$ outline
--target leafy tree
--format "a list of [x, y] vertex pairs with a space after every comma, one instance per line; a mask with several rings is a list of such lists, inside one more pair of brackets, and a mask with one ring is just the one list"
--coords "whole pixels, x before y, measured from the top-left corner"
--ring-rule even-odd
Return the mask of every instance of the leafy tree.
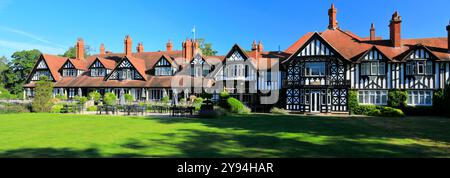
[[[76, 58], [76, 54], [77, 50], [76, 46], [71, 46], [73, 47], [69, 47], [69, 48], [64, 54], [60, 55], [59, 56], [71, 58]], [[85, 45], [85, 55], [84, 53], [85, 57], [86, 57], [90, 56], [92, 51], [94, 50], [89, 47], [91, 46]]]
[[76, 101], [80, 104], [82, 105], [86, 103], [88, 101], [87, 97], [75, 96], [74, 99]]
[[201, 50], [203, 55], [208, 56], [215, 56], [217, 54], [217, 50], [216, 52], [212, 47], [212, 43], [206, 43], [205, 39], [201, 38], [198, 38], [200, 39], [197, 39], [198, 44], [199, 42], [200, 48]]
[[23, 86], [26, 81], [28, 76], [31, 72], [37, 60], [41, 54], [38, 50], [27, 50], [15, 52], [11, 57], [12, 59], [10, 63], [8, 63], [9, 68], [3, 72], [5, 83], [5, 88], [9, 90], [13, 94], [20, 95], [23, 91]]
[[105, 93], [104, 98], [103, 96], [103, 101], [105, 105], [115, 105], [116, 103], [117, 97], [114, 93], [108, 92], [110, 93]]
[[99, 92], [95, 91], [91, 92], [88, 94], [90, 99], [97, 103], [99, 102], [101, 98], [101, 94]]
[[1, 56], [3, 57], [0, 57], [0, 86], [2, 86], [5, 80], [5, 76], [3, 75], [8, 69], [9, 68], [7, 58], [5, 56]]
[[45, 76], [44, 76], [40, 78], [40, 80], [36, 83], [35, 92], [35, 96], [32, 102], [32, 110], [35, 112], [50, 112], [53, 104], [52, 98], [53, 86], [53, 82], [52, 82]]

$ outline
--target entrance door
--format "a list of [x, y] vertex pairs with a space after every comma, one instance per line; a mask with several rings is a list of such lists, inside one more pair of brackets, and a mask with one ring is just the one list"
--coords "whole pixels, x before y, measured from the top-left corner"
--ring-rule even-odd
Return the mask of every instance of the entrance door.
[[318, 91], [312, 91], [310, 97], [311, 95], [311, 100], [310, 104], [311, 112], [320, 112], [320, 92]]

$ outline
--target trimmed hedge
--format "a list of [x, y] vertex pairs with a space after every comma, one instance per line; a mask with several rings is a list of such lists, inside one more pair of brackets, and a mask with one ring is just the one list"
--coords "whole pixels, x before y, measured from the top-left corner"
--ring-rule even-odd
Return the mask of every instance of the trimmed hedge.
[[405, 115], [403, 111], [399, 109], [394, 108], [385, 106], [367, 105], [358, 105], [358, 106], [354, 108], [353, 113], [357, 115], [379, 116], [384, 117], [404, 117]]
[[230, 97], [230, 98], [227, 99], [227, 103], [229, 108], [228, 110], [232, 113], [239, 114], [248, 114], [252, 111], [247, 107], [240, 101], [235, 98]]

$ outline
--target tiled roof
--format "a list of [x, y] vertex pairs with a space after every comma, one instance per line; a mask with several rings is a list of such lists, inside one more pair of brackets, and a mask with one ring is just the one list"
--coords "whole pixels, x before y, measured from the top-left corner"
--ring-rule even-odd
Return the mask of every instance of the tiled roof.
[[[407, 39], [402, 39], [402, 47], [393, 47], [390, 40], [383, 40], [377, 39], [372, 41], [362, 38], [351, 32], [338, 29], [328, 29], [320, 33], [316, 33], [321, 37], [335, 49], [345, 59], [354, 61], [356, 59], [362, 54], [374, 47], [375, 47], [387, 57], [391, 60], [398, 61], [402, 57], [404, 53], [417, 46], [422, 45], [426, 47], [436, 56], [443, 61], [450, 61], [450, 54], [447, 50], [447, 38], [429, 38]], [[307, 33], [292, 45], [284, 51], [292, 54], [298, 51], [315, 33]]]

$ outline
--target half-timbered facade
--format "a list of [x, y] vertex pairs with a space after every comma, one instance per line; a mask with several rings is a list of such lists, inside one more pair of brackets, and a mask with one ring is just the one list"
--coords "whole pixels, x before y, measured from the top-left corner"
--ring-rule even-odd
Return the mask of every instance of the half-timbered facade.
[[373, 23], [370, 30], [370, 37], [360, 37], [351, 32], [340, 29], [336, 23], [336, 8], [332, 5], [329, 11], [329, 28], [322, 32], [309, 33], [305, 35], [285, 51], [293, 54], [283, 62], [287, 71], [285, 86], [286, 90], [286, 109], [293, 111], [308, 112], [348, 112], [347, 102], [349, 89], [357, 90], [359, 104], [388, 105], [388, 92], [395, 89], [404, 90], [408, 93], [407, 105], [416, 106], [431, 106], [434, 92], [445, 87], [449, 80], [448, 74], [449, 58], [448, 38], [436, 38], [402, 39], [400, 35], [401, 18], [397, 12], [394, 13], [390, 22], [390, 39], [386, 40], [375, 36], [375, 28]]

